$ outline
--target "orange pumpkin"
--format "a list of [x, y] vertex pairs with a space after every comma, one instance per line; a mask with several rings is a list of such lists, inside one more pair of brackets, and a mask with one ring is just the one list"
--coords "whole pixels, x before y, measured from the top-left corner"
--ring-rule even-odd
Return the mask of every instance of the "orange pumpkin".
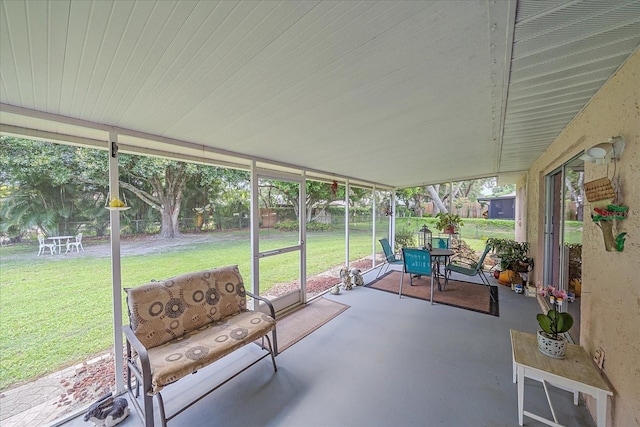
[[500, 274], [498, 278], [498, 283], [499, 283], [506, 286], [510, 286], [512, 282], [512, 278], [513, 280], [517, 275], [517, 273], [511, 270], [505, 270], [500, 272]]

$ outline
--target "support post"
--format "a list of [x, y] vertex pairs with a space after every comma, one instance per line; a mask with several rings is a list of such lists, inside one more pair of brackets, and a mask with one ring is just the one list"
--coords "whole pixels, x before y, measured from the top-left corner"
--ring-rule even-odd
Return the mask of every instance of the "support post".
[[376, 246], [377, 226], [377, 209], [378, 205], [377, 196], [377, 188], [374, 184], [372, 192], [372, 218], [373, 222], [372, 231], [372, 259], [371, 268], [375, 268], [376, 264], [376, 252], [377, 244]]
[[[120, 240], [120, 211], [116, 210], [110, 210], [111, 263], [113, 306], [114, 348], [115, 378], [115, 395], [125, 391], [124, 376], [124, 372], [122, 318], [122, 300], [121, 277]], [[119, 197], [118, 147], [117, 140], [117, 133], [109, 132], [109, 193], [112, 198], [114, 196]]]
[[349, 224], [350, 212], [349, 208], [350, 194], [350, 185], [349, 180], [346, 180], [345, 185], [345, 200], [344, 198], [345, 206], [345, 264], [348, 269], [350, 264], [349, 261], [349, 239], [350, 235], [349, 230]]

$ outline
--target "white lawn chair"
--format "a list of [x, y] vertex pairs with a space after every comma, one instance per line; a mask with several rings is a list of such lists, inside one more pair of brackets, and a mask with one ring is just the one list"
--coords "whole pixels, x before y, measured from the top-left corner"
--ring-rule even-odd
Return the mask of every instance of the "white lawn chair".
[[56, 251], [56, 246], [55, 242], [51, 243], [46, 243], [45, 238], [44, 236], [40, 235], [38, 235], [39, 249], [38, 256], [45, 252], [46, 249], [49, 249], [51, 254], [54, 254]]
[[66, 251], [65, 253], [71, 252], [73, 251], [73, 247], [75, 247], [77, 252], [79, 252], [80, 247], [84, 252], [84, 249], [82, 245], [82, 239], [83, 235], [84, 234], [80, 233], [79, 234], [75, 236], [75, 242], [67, 242], [66, 245]]

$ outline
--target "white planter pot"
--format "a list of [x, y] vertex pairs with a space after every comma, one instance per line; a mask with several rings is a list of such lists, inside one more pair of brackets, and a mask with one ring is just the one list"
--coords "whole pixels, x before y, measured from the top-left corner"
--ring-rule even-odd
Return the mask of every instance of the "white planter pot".
[[564, 359], [566, 355], [567, 340], [562, 335], [561, 339], [556, 340], [551, 337], [545, 332], [539, 329], [537, 333], [539, 351], [546, 356], [558, 359]]

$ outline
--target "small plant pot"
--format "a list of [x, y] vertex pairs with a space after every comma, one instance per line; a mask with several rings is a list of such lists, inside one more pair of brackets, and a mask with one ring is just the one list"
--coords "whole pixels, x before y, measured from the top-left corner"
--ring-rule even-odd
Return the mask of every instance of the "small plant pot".
[[498, 280], [498, 284], [499, 283], [506, 286], [511, 286], [515, 277], [517, 273], [516, 273], [512, 270], [505, 270], [501, 272], [500, 272]]
[[553, 358], [560, 359], [564, 359], [566, 356], [567, 340], [563, 337], [557, 340], [552, 338], [545, 332], [541, 330], [537, 330], [538, 347], [540, 352], [546, 356]]
[[455, 234], [456, 232], [455, 227], [451, 225], [448, 225], [443, 231], [444, 234]]
[[605, 250], [609, 252], [616, 252], [616, 245], [615, 238], [613, 234], [613, 221], [600, 221], [598, 224], [602, 230], [605, 247]]

